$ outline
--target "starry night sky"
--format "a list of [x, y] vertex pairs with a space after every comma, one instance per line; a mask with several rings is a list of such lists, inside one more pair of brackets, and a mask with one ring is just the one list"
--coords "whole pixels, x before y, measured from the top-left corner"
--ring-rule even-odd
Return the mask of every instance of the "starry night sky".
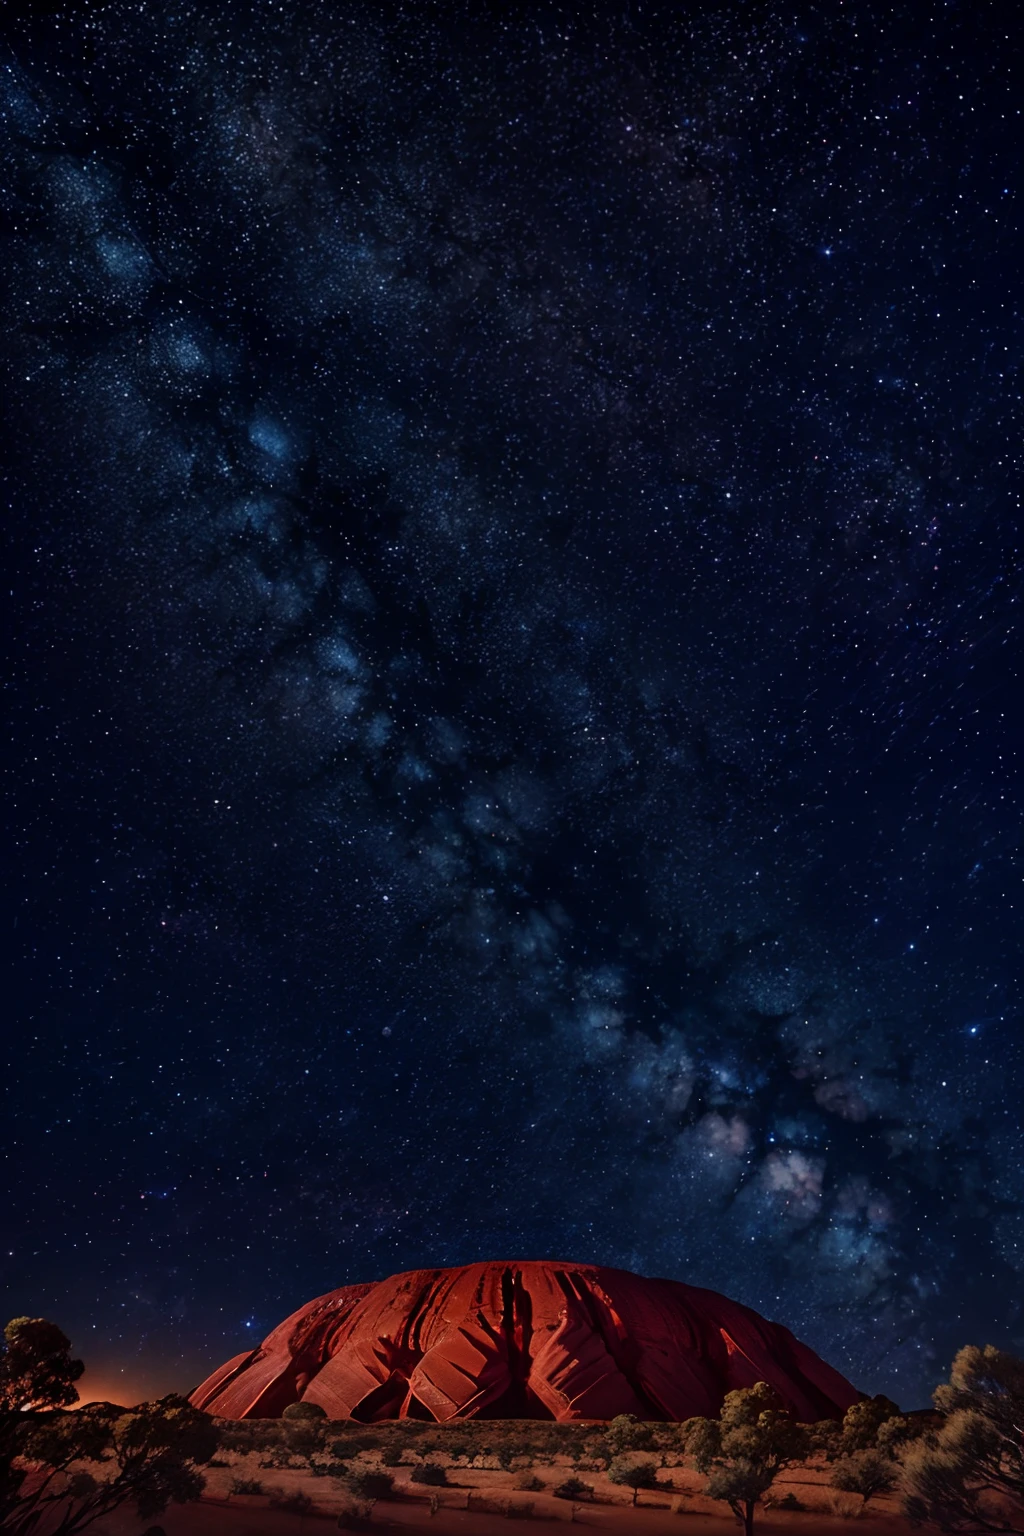
[[1023, 61], [987, 6], [869, 4], [581, 7], [200, 5], [183, 2], [60, 7], [6, 26], [2, 70], [5, 833], [2, 1297], [7, 1313], [49, 1314], [71, 1334], [104, 1395], [186, 1388], [314, 1294], [404, 1268], [519, 1256], [593, 1260], [718, 1288], [788, 1325], [863, 1387], [920, 1406], [963, 1341], [1024, 1349], [1020, 787]]

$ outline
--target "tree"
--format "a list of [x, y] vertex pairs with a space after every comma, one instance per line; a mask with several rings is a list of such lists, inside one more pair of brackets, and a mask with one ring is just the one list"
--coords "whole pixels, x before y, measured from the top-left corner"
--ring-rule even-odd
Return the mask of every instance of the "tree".
[[879, 1428], [876, 1441], [876, 1448], [886, 1456], [899, 1460], [910, 1445], [932, 1432], [934, 1415], [925, 1412], [907, 1416], [899, 1416], [886, 1420]]
[[899, 1417], [900, 1411], [897, 1405], [882, 1394], [860, 1400], [848, 1409], [842, 1422], [838, 1449], [841, 1456], [848, 1456], [877, 1447], [881, 1427]]
[[745, 1536], [752, 1536], [756, 1507], [781, 1471], [791, 1463], [805, 1458], [811, 1449], [809, 1431], [794, 1422], [789, 1414], [781, 1409], [769, 1385], [761, 1381], [751, 1388], [737, 1390], [726, 1394], [719, 1421], [696, 1418], [684, 1424], [684, 1441], [687, 1452], [694, 1457], [698, 1470], [708, 1475], [707, 1494], [727, 1503], [744, 1527]]
[[34, 1470], [20, 1488], [17, 1500], [7, 1511], [0, 1528], [13, 1536], [26, 1536], [45, 1520], [53, 1536], [69, 1536], [124, 1505], [132, 1505], [141, 1519], [162, 1513], [171, 1502], [187, 1502], [199, 1498], [205, 1482], [198, 1468], [212, 1460], [219, 1439], [212, 1421], [183, 1398], [173, 1395], [126, 1411], [107, 1404], [91, 1405], [74, 1413], [58, 1412], [38, 1416], [26, 1424], [19, 1448], [19, 1459]]
[[823, 1420], [808, 1426], [812, 1451], [822, 1453], [829, 1462], [852, 1456], [864, 1450], [877, 1449], [891, 1455], [898, 1441], [912, 1433], [909, 1421], [901, 1416], [898, 1406], [883, 1395], [862, 1399], [848, 1409], [842, 1421]]
[[69, 1406], [77, 1401], [78, 1393], [74, 1383], [82, 1376], [84, 1364], [70, 1357], [70, 1341], [56, 1325], [42, 1318], [17, 1317], [7, 1323], [0, 1348], [0, 1529], [8, 1529], [8, 1520], [19, 1507], [28, 1470], [18, 1459], [26, 1433], [39, 1414]]
[[617, 1416], [610, 1421], [605, 1432], [605, 1440], [610, 1456], [615, 1457], [625, 1452], [650, 1449], [653, 1437], [650, 1425], [637, 1419], [635, 1415], [625, 1413]]
[[618, 1486], [625, 1486], [632, 1489], [632, 1502], [635, 1507], [638, 1501], [638, 1494], [641, 1489], [658, 1488], [657, 1467], [654, 1461], [648, 1460], [630, 1462], [620, 1457], [613, 1460], [608, 1471], [609, 1481]]
[[831, 1486], [839, 1490], [861, 1495], [865, 1507], [873, 1496], [892, 1491], [898, 1480], [898, 1471], [891, 1457], [876, 1449], [862, 1449], [838, 1461], [830, 1478]]
[[70, 1341], [55, 1324], [40, 1318], [17, 1317], [6, 1325], [0, 1353], [0, 1414], [21, 1414], [27, 1411], [51, 1410], [69, 1406], [79, 1399], [74, 1383], [83, 1375], [84, 1362], [70, 1358]]
[[913, 1522], [931, 1521], [948, 1531], [1024, 1532], [1024, 1361], [991, 1346], [968, 1346], [960, 1350], [953, 1363], [949, 1382], [937, 1388], [932, 1400], [946, 1418], [939, 1432], [908, 1450], [904, 1462], [904, 1509]]

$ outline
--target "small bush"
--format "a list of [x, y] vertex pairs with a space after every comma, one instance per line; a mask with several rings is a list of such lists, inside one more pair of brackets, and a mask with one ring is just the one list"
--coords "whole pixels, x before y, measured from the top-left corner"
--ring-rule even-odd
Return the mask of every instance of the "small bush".
[[511, 1470], [516, 1457], [527, 1454], [529, 1449], [525, 1442], [514, 1438], [500, 1444], [497, 1448], [496, 1454], [499, 1465], [505, 1471]]
[[393, 1443], [386, 1446], [381, 1453], [381, 1462], [386, 1467], [396, 1467], [402, 1464], [402, 1452], [401, 1447]]
[[557, 1486], [554, 1490], [555, 1497], [568, 1500], [580, 1500], [590, 1497], [593, 1492], [593, 1487], [576, 1477], [570, 1477]]
[[767, 1507], [788, 1511], [802, 1511], [806, 1509], [806, 1505], [801, 1501], [795, 1493], [790, 1492], [781, 1497], [764, 1500]]
[[605, 1440], [611, 1456], [618, 1456], [624, 1452], [650, 1449], [653, 1442], [653, 1428], [649, 1423], [641, 1422], [632, 1414], [626, 1413], [617, 1416], [611, 1420], [605, 1432]]
[[898, 1473], [895, 1463], [888, 1457], [875, 1450], [867, 1449], [838, 1460], [830, 1480], [833, 1488], [848, 1494], [860, 1495], [865, 1505], [873, 1497], [891, 1492], [898, 1482]]
[[339, 1434], [339, 1421], [328, 1421], [327, 1429], [337, 1437], [331, 1443], [331, 1451], [338, 1457], [352, 1456], [364, 1451], [379, 1451], [390, 1442], [378, 1434], [369, 1434], [346, 1432]]
[[827, 1498], [828, 1506], [832, 1514], [843, 1518], [854, 1519], [862, 1517], [865, 1505], [863, 1500], [859, 1498], [854, 1494], [838, 1490], [830, 1489]]
[[287, 1492], [282, 1489], [276, 1489], [270, 1494], [270, 1507], [280, 1511], [304, 1516], [313, 1512], [315, 1505], [313, 1500], [309, 1495], [302, 1491]]
[[253, 1430], [252, 1425], [248, 1423], [225, 1428], [218, 1424], [220, 1444], [222, 1449], [238, 1453], [245, 1454], [252, 1450], [256, 1442], [257, 1437]]
[[527, 1469], [518, 1476], [515, 1485], [517, 1489], [536, 1492], [543, 1491], [546, 1485], [535, 1473]]
[[347, 1480], [351, 1471], [350, 1463], [343, 1460], [333, 1460], [325, 1462], [312, 1464], [311, 1470], [315, 1476], [322, 1476], [337, 1479]]
[[413, 1468], [410, 1481], [419, 1484], [434, 1486], [446, 1486], [448, 1481], [445, 1468], [436, 1462], [424, 1461]]
[[261, 1495], [266, 1491], [263, 1482], [254, 1478], [236, 1478], [232, 1480], [229, 1490], [231, 1494], [246, 1495]]
[[370, 1500], [385, 1499], [391, 1496], [394, 1490], [394, 1480], [391, 1474], [385, 1471], [361, 1470], [350, 1474], [348, 1481], [352, 1490], [359, 1498]]
[[297, 1421], [307, 1421], [324, 1420], [328, 1417], [325, 1409], [317, 1404], [305, 1401], [298, 1401], [285, 1407], [281, 1415], [282, 1419], [292, 1422]]

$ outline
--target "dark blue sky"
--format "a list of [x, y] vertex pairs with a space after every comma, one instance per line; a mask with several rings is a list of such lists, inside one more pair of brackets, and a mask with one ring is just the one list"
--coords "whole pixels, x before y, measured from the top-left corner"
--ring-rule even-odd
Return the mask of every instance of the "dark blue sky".
[[102, 6], [6, 24], [2, 108], [6, 798], [3, 1300], [10, 1313], [47, 1313], [124, 1392], [188, 1385], [318, 1291], [420, 1265], [518, 1256], [596, 1260], [718, 1288], [787, 1324], [866, 1389], [919, 1405], [963, 1341], [1024, 1349], [1020, 787], [1021, 57], [987, 10], [963, 6], [649, 7], [608, 12], [439, 6]]

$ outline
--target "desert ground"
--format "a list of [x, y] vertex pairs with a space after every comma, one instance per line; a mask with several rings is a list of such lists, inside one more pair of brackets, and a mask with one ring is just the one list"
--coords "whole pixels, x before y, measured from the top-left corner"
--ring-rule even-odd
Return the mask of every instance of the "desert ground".
[[[434, 1535], [500, 1532], [510, 1518], [553, 1526], [573, 1524], [613, 1536], [635, 1533], [724, 1536], [739, 1527], [728, 1507], [702, 1496], [703, 1478], [670, 1452], [654, 1452], [663, 1488], [640, 1491], [636, 1508], [629, 1489], [614, 1485], [578, 1451], [516, 1454], [509, 1468], [497, 1465], [498, 1457], [470, 1444], [459, 1456], [443, 1450], [446, 1437], [457, 1447], [465, 1434], [447, 1426], [431, 1426], [428, 1459], [445, 1467], [448, 1485], [433, 1488], [411, 1481], [414, 1462], [426, 1452], [403, 1449], [403, 1464], [384, 1467], [394, 1478], [394, 1495], [371, 1504], [356, 1499], [339, 1478], [313, 1475], [306, 1467], [266, 1466], [266, 1449], [223, 1451], [208, 1471], [206, 1492], [200, 1504], [171, 1507], [158, 1521], [168, 1536], [298, 1536], [303, 1531], [335, 1528], [344, 1512], [350, 1529], [395, 1532], [424, 1528]], [[762, 1530], [814, 1533], [849, 1531], [852, 1521], [874, 1536], [904, 1536], [913, 1529], [900, 1515], [896, 1498], [877, 1498], [864, 1509], [859, 1497], [829, 1488], [827, 1465], [812, 1463], [791, 1469], [777, 1480], [767, 1509], [757, 1511]], [[403, 1426], [373, 1426], [381, 1444], [349, 1454], [351, 1471], [380, 1470], [390, 1443], [392, 1464]], [[94, 1526], [96, 1536], [138, 1536], [148, 1523], [123, 1512]], [[556, 1497], [553, 1490], [573, 1475], [591, 1486], [592, 1492], [577, 1500]], [[314, 1504], [305, 1513], [280, 1507], [281, 1501], [304, 1493]], [[261, 1494], [232, 1491], [233, 1483], [254, 1480], [263, 1486]], [[543, 1489], [517, 1486], [531, 1477], [544, 1484]], [[787, 1498], [800, 1507], [778, 1507]]]

